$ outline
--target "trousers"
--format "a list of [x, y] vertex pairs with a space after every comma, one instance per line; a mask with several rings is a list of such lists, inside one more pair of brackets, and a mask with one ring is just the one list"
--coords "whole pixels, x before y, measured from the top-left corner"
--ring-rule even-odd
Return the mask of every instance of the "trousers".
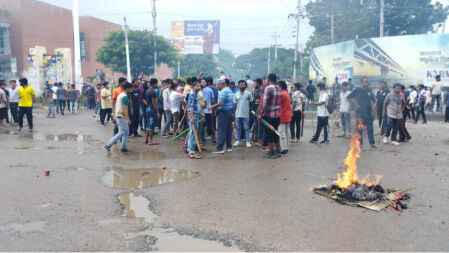
[[280, 145], [281, 151], [288, 150], [290, 145], [290, 122], [285, 122], [287, 123], [280, 123], [279, 128], [278, 126], [279, 133], [285, 137], [280, 139]]
[[294, 111], [293, 115], [292, 120], [290, 123], [290, 129], [291, 137], [299, 140], [301, 136], [300, 137], [301, 129], [302, 112], [299, 110], [295, 111]]
[[231, 110], [218, 110], [217, 113], [218, 137], [218, 141], [217, 150], [223, 150], [225, 143], [227, 148], [232, 148], [232, 131], [233, 133], [232, 124], [232, 119], [233, 115]]
[[121, 149], [126, 149], [126, 145], [128, 140], [129, 134], [129, 129], [127, 120], [123, 118], [119, 117], [118, 116], [116, 120], [118, 128], [118, 133], [112, 137], [108, 143], [107, 142], [106, 147], [110, 148], [113, 145], [118, 142], [119, 139], [121, 139]]
[[27, 119], [29, 129], [33, 129], [33, 124], [32, 111], [32, 107], [19, 107], [19, 127], [22, 128], [23, 126], [23, 118], [25, 114]]
[[329, 116], [325, 116], [327, 117], [318, 117], [317, 123], [317, 127], [316, 132], [313, 138], [313, 140], [318, 141], [319, 138], [322, 130], [324, 131], [324, 141], [328, 141], [328, 122]]

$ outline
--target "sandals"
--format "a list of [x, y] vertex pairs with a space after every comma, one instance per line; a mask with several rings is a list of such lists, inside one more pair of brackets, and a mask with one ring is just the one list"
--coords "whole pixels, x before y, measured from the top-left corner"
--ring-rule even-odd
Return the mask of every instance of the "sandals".
[[192, 159], [201, 159], [201, 156], [196, 154], [189, 154], [189, 158]]

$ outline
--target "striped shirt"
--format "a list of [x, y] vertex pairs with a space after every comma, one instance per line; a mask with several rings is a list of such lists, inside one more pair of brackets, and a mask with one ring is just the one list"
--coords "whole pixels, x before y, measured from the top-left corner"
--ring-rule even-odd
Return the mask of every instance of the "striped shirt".
[[219, 92], [218, 99], [218, 103], [221, 102], [225, 103], [223, 105], [218, 107], [217, 110], [233, 110], [234, 108], [234, 95], [232, 91], [231, 91], [229, 87], [225, 87]]
[[280, 118], [281, 116], [281, 105], [282, 91], [278, 85], [270, 85], [265, 88], [264, 97], [263, 101], [262, 102], [261, 114], [265, 117], [274, 118]]
[[197, 114], [199, 112], [198, 107], [198, 97], [197, 99], [198, 94], [194, 92], [192, 92], [189, 94], [188, 103], [188, 109], [187, 109], [189, 113], [193, 110], [194, 114]]

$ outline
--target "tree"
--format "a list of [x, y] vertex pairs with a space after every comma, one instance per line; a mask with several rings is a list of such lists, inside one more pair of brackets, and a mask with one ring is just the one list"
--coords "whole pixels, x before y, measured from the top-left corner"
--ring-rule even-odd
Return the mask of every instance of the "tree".
[[213, 55], [207, 54], [189, 54], [181, 58], [180, 64], [180, 68], [181, 76], [197, 76], [201, 71], [207, 76], [218, 76], [217, 64], [215, 60]]
[[232, 51], [221, 48], [220, 47], [220, 52], [218, 56], [218, 65], [219, 69], [223, 70], [225, 74], [230, 75], [234, 78], [232, 79], [238, 80], [242, 79], [245, 77], [246, 73], [243, 72], [236, 69], [235, 64], [236, 59]]
[[[314, 34], [309, 41], [307, 47], [309, 49], [319, 46], [326, 45], [331, 43], [331, 15], [334, 16], [334, 42], [340, 42], [355, 39], [357, 35], [360, 38], [379, 37], [380, 13], [380, 0], [318, 0], [307, 3], [306, 9], [310, 25], [315, 28]], [[390, 36], [420, 34], [433, 30], [433, 24], [445, 21], [449, 12], [449, 7], [443, 7], [443, 5], [437, 2], [433, 5], [431, 0], [385, 0], [384, 29], [385, 36]]]
[[[154, 72], [154, 52], [153, 39], [154, 37], [151, 32], [143, 30], [128, 30], [128, 35], [131, 71], [132, 78], [137, 78], [141, 75], [146, 75], [148, 76]], [[104, 40], [105, 44], [97, 51], [96, 60], [112, 70], [121, 73], [126, 74], [127, 70], [126, 65], [126, 55], [124, 31], [110, 31]], [[159, 63], [165, 63], [172, 67], [176, 66], [178, 58], [178, 52], [173, 45], [160, 36], [156, 36], [158, 57], [157, 62]]]

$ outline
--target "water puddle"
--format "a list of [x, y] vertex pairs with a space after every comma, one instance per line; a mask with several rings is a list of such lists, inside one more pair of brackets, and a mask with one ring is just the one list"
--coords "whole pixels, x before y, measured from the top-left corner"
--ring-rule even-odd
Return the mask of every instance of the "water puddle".
[[68, 141], [83, 142], [87, 142], [94, 141], [94, 140], [91, 135], [71, 134], [50, 134], [30, 133], [25, 133], [20, 135], [20, 137], [25, 138], [36, 140], [58, 141]]
[[32, 232], [44, 232], [45, 224], [45, 222], [41, 221], [33, 221], [35, 222], [21, 223], [13, 223], [2, 225], [0, 225], [0, 231], [17, 232], [25, 233]]
[[61, 147], [48, 147], [32, 146], [25, 146], [21, 147], [16, 147], [13, 149], [20, 150], [46, 150], [44, 149], [49, 150], [61, 150], [65, 148]]
[[[235, 246], [233, 246], [231, 241], [226, 241], [227, 246], [220, 242], [207, 240], [185, 235], [181, 235], [172, 229], [155, 227], [136, 233], [131, 233], [127, 234], [128, 244], [132, 239], [144, 236], [155, 238], [154, 243], [152, 246], [151, 250], [166, 252], [188, 251], [195, 252], [193, 251], [208, 252], [236, 252], [241, 250]], [[130, 218], [142, 218], [147, 223], [156, 223], [157, 216], [149, 209], [150, 201], [142, 195], [134, 193], [128, 193], [117, 196], [124, 209], [122, 216]]]
[[199, 173], [186, 170], [170, 169], [125, 169], [118, 167], [117, 168], [107, 169], [99, 181], [103, 182], [107, 186], [119, 189], [127, 189], [129, 190], [146, 188], [168, 183], [171, 183], [190, 179], [199, 175]]
[[124, 157], [127, 159], [136, 161], [141, 160], [164, 160], [168, 158], [175, 158], [172, 156], [167, 156], [166, 153], [158, 151], [145, 151], [141, 150], [143, 151], [133, 152], [124, 153], [122, 157]]

